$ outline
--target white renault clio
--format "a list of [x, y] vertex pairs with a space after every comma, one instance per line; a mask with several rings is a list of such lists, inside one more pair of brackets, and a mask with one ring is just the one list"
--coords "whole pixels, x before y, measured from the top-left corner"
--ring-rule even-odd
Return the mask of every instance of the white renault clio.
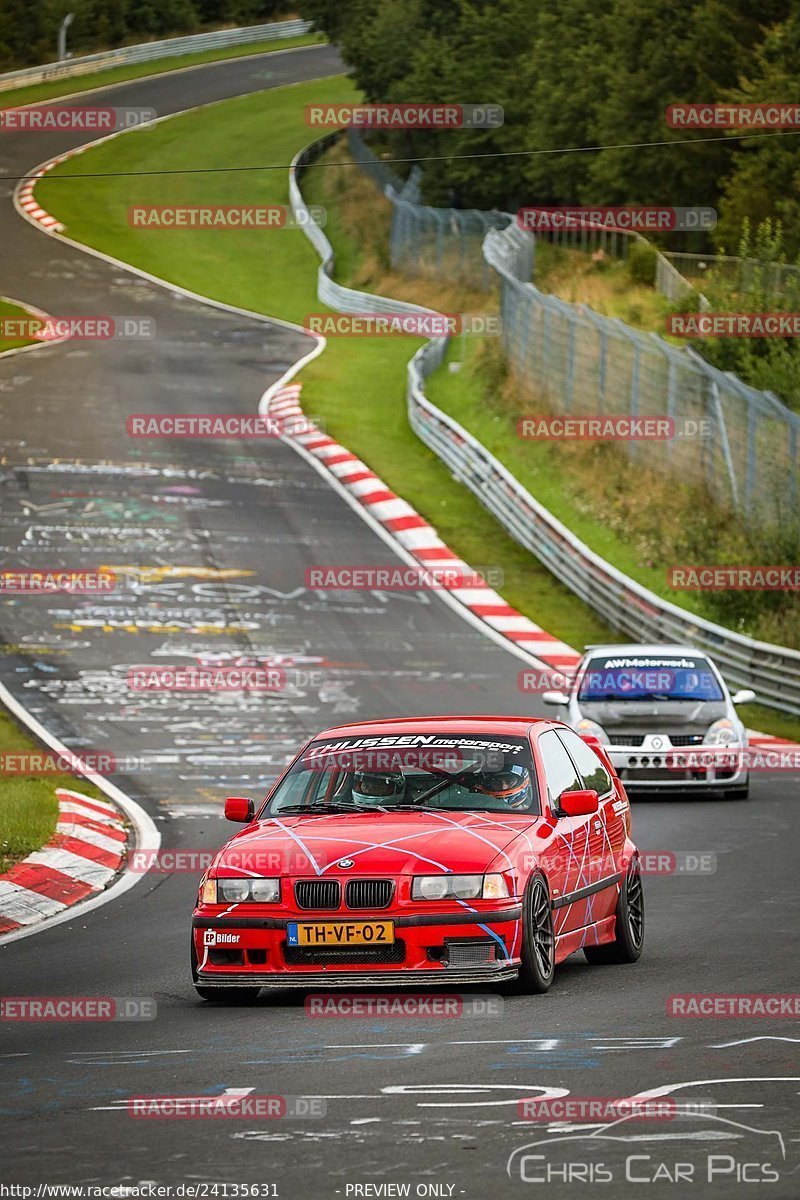
[[755, 700], [755, 693], [747, 688], [731, 695], [717, 667], [704, 651], [681, 645], [618, 644], [589, 646], [579, 664], [568, 692], [544, 692], [543, 701], [560, 709], [559, 715], [582, 735], [596, 737], [605, 747], [628, 792], [701, 792], [731, 799], [746, 799], [750, 791], [746, 760], [747, 732], [734, 707]]

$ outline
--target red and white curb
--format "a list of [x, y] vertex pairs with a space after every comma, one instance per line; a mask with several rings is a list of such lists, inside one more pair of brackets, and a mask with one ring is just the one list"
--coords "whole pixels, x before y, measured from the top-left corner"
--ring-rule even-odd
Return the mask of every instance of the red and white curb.
[[81, 152], [82, 148], [77, 148], [49, 161], [38, 168], [22, 182], [16, 193], [16, 201], [20, 209], [35, 223], [46, 229], [61, 232], [64, 228], [63, 224], [41, 207], [34, 195], [35, 188], [39, 181], [47, 172], [76, 154]]
[[[471, 568], [444, 543], [434, 528], [403, 499], [397, 495], [360, 459], [313, 425], [304, 417], [300, 403], [301, 382], [284, 384], [268, 398], [268, 415], [280, 419], [288, 429], [287, 436], [313, 455], [324, 467], [383, 527], [392, 538], [424, 568], [436, 567], [464, 575], [472, 573]], [[447, 586], [446, 577], [442, 588], [495, 632], [532, 655], [547, 667], [567, 672], [576, 665], [580, 656], [575, 650], [546, 631], [512, 607], [492, 588]], [[291, 434], [291, 421], [294, 417], [303, 425], [304, 433]]]
[[0, 878], [0, 935], [10, 933], [57, 915], [73, 905], [104, 890], [119, 872], [125, 857], [128, 834], [125, 820], [117, 806], [65, 789], [58, 789], [59, 813], [55, 835], [44, 848], [31, 854]]

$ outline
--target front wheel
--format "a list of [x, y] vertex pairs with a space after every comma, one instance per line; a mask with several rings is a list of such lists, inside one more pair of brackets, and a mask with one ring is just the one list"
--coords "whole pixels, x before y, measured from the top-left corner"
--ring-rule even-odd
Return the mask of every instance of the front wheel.
[[523, 910], [522, 962], [519, 973], [519, 989], [530, 994], [540, 994], [548, 991], [553, 981], [555, 962], [555, 939], [550, 898], [547, 886], [542, 875], [534, 875], [526, 888]]
[[632, 963], [638, 960], [642, 953], [645, 923], [643, 889], [638, 858], [634, 858], [631, 862], [621, 888], [615, 911], [615, 937], [613, 942], [602, 945], [584, 947], [584, 955], [590, 964], [620, 963]]

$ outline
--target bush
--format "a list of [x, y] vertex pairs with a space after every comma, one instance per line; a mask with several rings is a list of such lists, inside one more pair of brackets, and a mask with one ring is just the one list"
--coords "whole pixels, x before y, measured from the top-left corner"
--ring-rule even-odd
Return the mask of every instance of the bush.
[[636, 242], [630, 247], [627, 262], [628, 271], [632, 282], [652, 287], [655, 283], [657, 262], [657, 250], [652, 246], [645, 243]]

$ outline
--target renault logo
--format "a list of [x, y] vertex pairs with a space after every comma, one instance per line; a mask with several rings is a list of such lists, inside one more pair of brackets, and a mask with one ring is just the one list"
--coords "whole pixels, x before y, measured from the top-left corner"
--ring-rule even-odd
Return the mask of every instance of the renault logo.
[[653, 737], [651, 743], [653, 749], [661, 749], [662, 745], [662, 738], [658, 737]]
[[347, 858], [339, 861], [336, 865], [340, 868], [345, 869], [351, 868], [354, 864], [354, 860]]

